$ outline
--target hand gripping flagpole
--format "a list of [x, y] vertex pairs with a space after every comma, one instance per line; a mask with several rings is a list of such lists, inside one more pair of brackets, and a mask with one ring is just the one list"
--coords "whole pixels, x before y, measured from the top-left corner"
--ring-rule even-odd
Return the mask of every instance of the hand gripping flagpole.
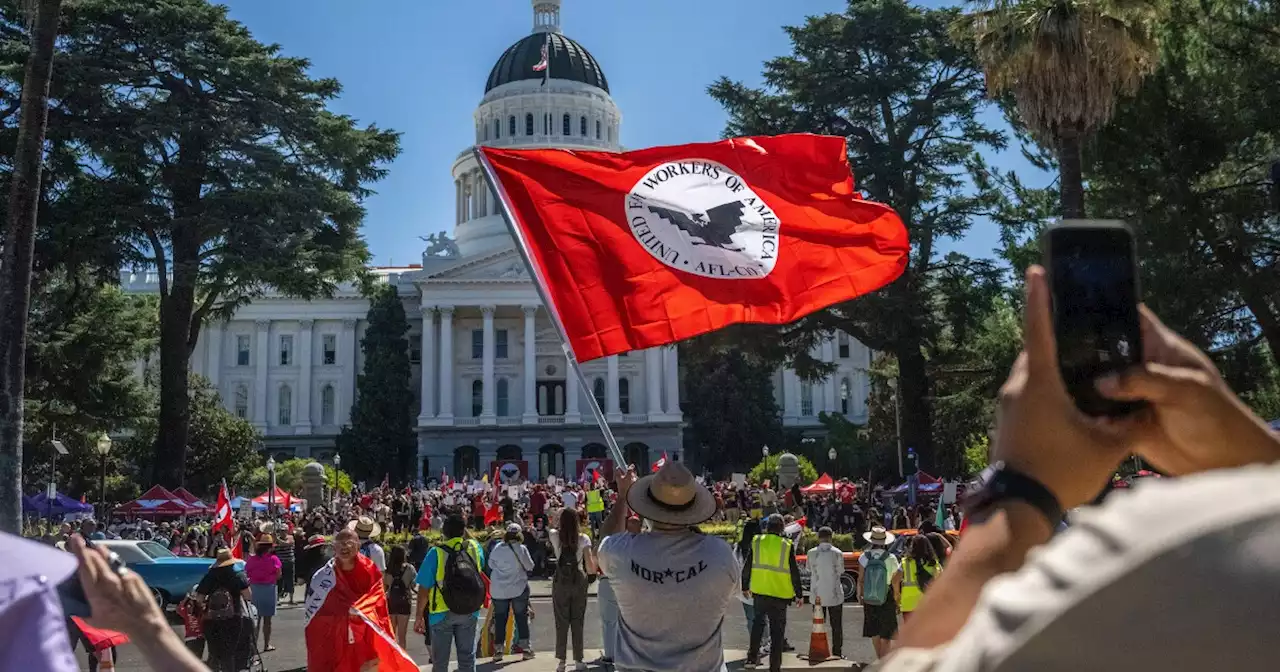
[[[557, 309], [546, 288], [546, 281], [538, 265], [534, 262], [522, 230], [516, 223], [507, 192], [502, 184], [497, 178], [492, 165], [479, 147], [473, 147], [473, 153], [496, 196], [504, 219], [536, 287], [542, 302], [560, 337], [567, 364], [579, 381], [579, 390], [591, 391], [591, 386], [581, 368], [573, 350]], [[628, 464], [594, 394], [586, 394], [590, 409], [595, 417], [616, 463], [626, 470]]]

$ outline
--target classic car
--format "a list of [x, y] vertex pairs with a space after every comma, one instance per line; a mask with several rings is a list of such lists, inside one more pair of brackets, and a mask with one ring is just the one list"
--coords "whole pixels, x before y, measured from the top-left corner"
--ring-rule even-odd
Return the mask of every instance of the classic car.
[[162, 609], [176, 604], [207, 573], [213, 562], [211, 558], [177, 557], [164, 546], [156, 541], [128, 540], [103, 540], [94, 542], [94, 546], [100, 546], [118, 554], [127, 567], [137, 573], [147, 584]]
[[[847, 551], [843, 553], [845, 570], [840, 579], [845, 601], [851, 602], [855, 599], [858, 576], [860, 570], [859, 559], [862, 551]], [[891, 530], [896, 539], [887, 548], [895, 555], [901, 558], [904, 554], [906, 541], [911, 537], [917, 534], [917, 530], [911, 529]], [[800, 571], [802, 584], [807, 596], [809, 589], [809, 572], [807, 568], [807, 556], [798, 554], [797, 559]], [[947, 531], [947, 535], [950, 541], [954, 544], [959, 537], [959, 532]]]

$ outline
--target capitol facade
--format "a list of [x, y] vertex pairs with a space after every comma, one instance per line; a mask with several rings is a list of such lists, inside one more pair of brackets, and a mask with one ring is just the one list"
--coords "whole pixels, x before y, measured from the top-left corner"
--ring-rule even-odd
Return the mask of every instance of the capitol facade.
[[[555, 474], [575, 478], [587, 463], [609, 459], [603, 436], [584, 398], [589, 393], [600, 403], [629, 463], [646, 466], [665, 453], [678, 460], [683, 447], [682, 374], [675, 346], [631, 352], [582, 364], [589, 390], [568, 370], [563, 348], [469, 146], [461, 150], [451, 166], [456, 196], [454, 233], [428, 235], [421, 265], [373, 269], [376, 277], [397, 287], [411, 321], [410, 358], [417, 399], [418, 477], [488, 473], [499, 460], [519, 465], [531, 479]], [[350, 284], [328, 299], [307, 301], [270, 293], [239, 309], [230, 321], [205, 324], [191, 358], [191, 370], [212, 382], [230, 411], [251, 421], [264, 436], [264, 449], [279, 460], [297, 456], [332, 461], [336, 436], [348, 421], [363, 360], [360, 344], [370, 303]], [[560, 32], [560, 0], [533, 0], [533, 32], [507, 49], [493, 67], [474, 115], [476, 144], [499, 147], [551, 147], [619, 151], [620, 116], [602, 67], [584, 47]], [[774, 388], [786, 427], [819, 429], [818, 412], [842, 413], [856, 423], [866, 422], [871, 352], [856, 340], [838, 333], [815, 353], [838, 368], [828, 380], [808, 384], [787, 369], [775, 373]], [[153, 274], [126, 272], [121, 282], [128, 291], [156, 291], [158, 278]], [[549, 79], [537, 68], [547, 44]]]

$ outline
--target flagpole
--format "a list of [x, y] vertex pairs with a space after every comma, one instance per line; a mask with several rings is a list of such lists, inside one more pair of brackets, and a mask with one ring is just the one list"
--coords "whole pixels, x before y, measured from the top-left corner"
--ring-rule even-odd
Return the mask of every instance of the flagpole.
[[567, 364], [579, 381], [579, 391], [586, 390], [588, 404], [604, 436], [606, 443], [618, 464], [627, 469], [627, 462], [594, 394], [590, 392], [592, 387], [582, 370], [570, 343], [567, 333], [555, 305], [550, 299], [545, 278], [540, 269], [533, 261], [528, 244], [520, 227], [516, 226], [508, 195], [501, 182], [497, 179], [491, 164], [480, 149], [475, 147], [473, 152], [500, 206], [504, 220], [531, 275], [540, 297], [560, 337]]

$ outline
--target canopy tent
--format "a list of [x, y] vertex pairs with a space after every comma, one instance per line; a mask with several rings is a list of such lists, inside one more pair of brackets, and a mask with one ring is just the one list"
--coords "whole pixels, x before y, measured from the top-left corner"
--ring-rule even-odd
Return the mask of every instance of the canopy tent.
[[[279, 506], [289, 507], [295, 499], [291, 494], [285, 491], [278, 486], [274, 487], [274, 503]], [[272, 502], [272, 492], [270, 490], [265, 492], [257, 497], [253, 498], [253, 503], [265, 506]]]
[[46, 493], [42, 492], [30, 497], [23, 497], [23, 512], [32, 514], [48, 516], [60, 516], [77, 513], [89, 513], [93, 511], [93, 506], [61, 493], [56, 493], [51, 500]]
[[176, 516], [203, 513], [202, 509], [190, 507], [182, 498], [159, 485], [155, 485], [138, 498], [116, 508], [115, 513], [119, 514], [139, 516]]
[[179, 487], [172, 493], [190, 508], [196, 510], [201, 513], [207, 513], [212, 512], [212, 507], [201, 500], [183, 487]]
[[817, 494], [832, 493], [835, 488], [833, 478], [824, 472], [815, 482], [800, 489], [803, 494]]
[[[287, 510], [297, 513], [304, 512], [306, 500], [294, 497], [291, 500]], [[264, 497], [260, 502], [258, 497], [250, 500], [253, 511], [266, 511], [268, 507], [267, 501]], [[234, 513], [240, 510], [242, 504], [246, 499], [238, 496], [231, 499], [229, 503], [234, 515]], [[276, 499], [277, 506], [283, 506], [283, 499]]]
[[[918, 484], [916, 489], [917, 495], [941, 496], [946, 482], [923, 471], [917, 471]], [[904, 495], [910, 492], [910, 483], [903, 483], [893, 488], [882, 492], [887, 495]], [[966, 483], [960, 483], [956, 491], [961, 495], [966, 489]]]

